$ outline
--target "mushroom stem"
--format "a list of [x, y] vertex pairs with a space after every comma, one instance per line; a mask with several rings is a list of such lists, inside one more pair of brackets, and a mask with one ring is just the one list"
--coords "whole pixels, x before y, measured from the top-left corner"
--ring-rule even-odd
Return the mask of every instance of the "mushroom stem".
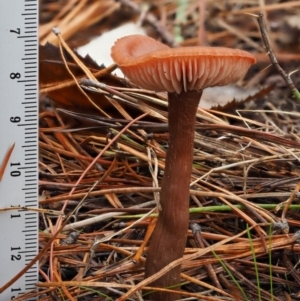
[[[178, 93], [169, 93], [168, 98], [169, 104], [168, 108], [169, 130], [169, 148], [167, 152], [164, 175], [161, 186], [160, 199], [162, 211], [160, 211], [156, 226], [152, 236], [147, 256], [145, 271], [145, 276], [148, 277], [154, 274], [173, 261], [183, 256], [186, 243], [189, 220], [189, 187], [192, 168], [194, 137], [196, 114], [202, 91], [189, 91]], [[165, 288], [180, 283], [180, 266], [177, 266], [163, 276], [152, 283], [152, 285]], [[170, 301], [180, 298], [175, 294], [157, 292], [149, 295], [150, 300], [162, 301]]]

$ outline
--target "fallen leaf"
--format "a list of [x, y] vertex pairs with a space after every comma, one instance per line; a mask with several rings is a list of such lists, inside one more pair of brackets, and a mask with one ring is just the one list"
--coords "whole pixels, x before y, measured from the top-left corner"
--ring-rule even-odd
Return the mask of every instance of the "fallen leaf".
[[[69, 109], [79, 112], [83, 112], [87, 113], [91, 112], [95, 112], [95, 108], [89, 102], [86, 97], [75, 84], [73, 79], [66, 67], [62, 59], [59, 48], [49, 43], [40, 47], [39, 57], [40, 55], [40, 87], [42, 92], [46, 91], [46, 92], [58, 107]], [[86, 92], [95, 103], [104, 110], [112, 107], [106, 97], [102, 94], [90, 91]], [[73, 75], [78, 79], [84, 77], [83, 71], [74, 62], [70, 56], [66, 53], [64, 53], [68, 66]], [[88, 56], [79, 59], [89, 68], [91, 72], [95, 74], [100, 70], [105, 70], [104, 65], [100, 66], [96, 63]], [[97, 78], [103, 83], [114, 86], [124, 86], [122, 81], [110, 74], [106, 74]]]

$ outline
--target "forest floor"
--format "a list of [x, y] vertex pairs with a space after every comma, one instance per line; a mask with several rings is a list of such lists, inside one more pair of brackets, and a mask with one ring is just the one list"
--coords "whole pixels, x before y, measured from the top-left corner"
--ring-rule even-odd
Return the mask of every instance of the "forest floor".
[[[116, 66], [100, 66], [89, 57], [74, 59], [72, 50], [105, 33], [127, 22], [135, 22], [150, 36], [172, 47], [209, 45], [243, 49], [253, 53], [258, 61], [237, 84], [210, 90], [201, 102], [197, 115], [190, 197], [190, 227], [181, 268], [182, 284], [177, 299], [187, 300], [300, 300], [300, 278], [299, 274], [300, 246], [299, 236], [300, 220], [300, 136], [300, 118], [299, 101], [293, 97], [291, 90], [270, 60], [262, 41], [257, 16], [262, 11], [272, 49], [280, 65], [287, 74], [300, 68], [300, 1], [256, 0], [218, 1], [204, 0], [169, 1], [165, 0], [144, 1], [140, 0], [81, 0], [59, 1], [42, 0], [40, 4], [40, 91], [40, 207], [44, 209], [40, 216], [40, 280], [38, 293], [29, 293], [15, 300], [26, 300], [37, 294], [40, 300], [147, 300], [146, 283], [142, 286], [148, 243], [146, 234], [156, 215], [148, 213], [154, 208], [163, 173], [168, 142], [166, 93], [157, 93], [139, 88], [125, 78], [114, 75]], [[84, 77], [91, 77], [90, 73], [102, 84], [102, 88], [83, 89], [77, 82]], [[300, 72], [296, 72], [290, 76], [296, 87], [300, 87]], [[52, 27], [58, 27], [61, 33], [59, 38], [52, 33]], [[142, 120], [134, 120], [146, 113]]]

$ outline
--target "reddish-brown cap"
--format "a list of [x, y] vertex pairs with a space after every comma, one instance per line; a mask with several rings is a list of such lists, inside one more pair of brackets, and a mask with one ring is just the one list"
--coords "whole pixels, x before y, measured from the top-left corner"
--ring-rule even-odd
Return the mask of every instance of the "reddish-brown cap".
[[149, 90], [175, 92], [179, 93], [183, 90], [201, 90], [208, 87], [225, 85], [236, 81], [245, 75], [251, 65], [257, 61], [252, 54], [242, 50], [218, 47], [191, 47], [171, 48], [149, 37], [138, 35], [130, 35], [117, 40], [112, 48], [111, 53], [112, 58], [127, 77], [141, 87]]

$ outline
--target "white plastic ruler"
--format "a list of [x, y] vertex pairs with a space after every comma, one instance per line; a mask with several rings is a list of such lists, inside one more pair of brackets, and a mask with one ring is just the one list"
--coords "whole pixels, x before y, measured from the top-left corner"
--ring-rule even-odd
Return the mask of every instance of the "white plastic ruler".
[[[3, 211], [2, 208], [8, 208], [12, 206], [38, 207], [38, 43], [38, 0], [0, 0], [1, 5], [0, 14], [0, 141], [0, 170], [4, 171], [0, 184], [0, 289], [25, 267], [38, 253], [38, 214], [32, 211], [24, 210], [15, 210]], [[37, 263], [0, 295], [0, 301], [6, 301], [14, 299], [23, 293], [35, 289], [35, 285], [38, 281], [38, 267]]]

